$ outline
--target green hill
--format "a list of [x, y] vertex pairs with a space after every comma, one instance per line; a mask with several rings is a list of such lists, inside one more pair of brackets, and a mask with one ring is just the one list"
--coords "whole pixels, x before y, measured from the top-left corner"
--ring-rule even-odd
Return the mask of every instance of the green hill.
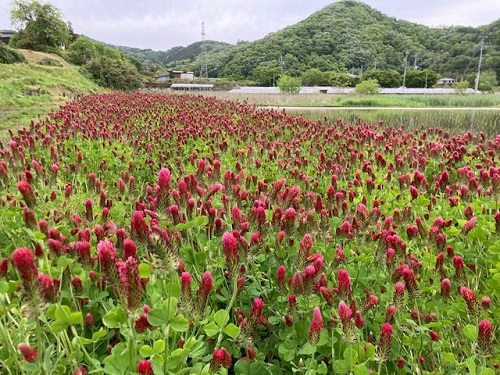
[[[183, 64], [193, 63], [202, 51], [202, 42], [195, 42], [185, 47], [179, 46], [174, 47], [166, 51], [154, 51], [150, 49], [141, 49], [122, 46], [118, 46], [108, 45], [119, 50], [136, 59], [142, 63], [151, 63], [161, 65], [170, 68], [174, 68]], [[211, 40], [207, 40], [205, 43], [206, 52], [215, 52], [223, 50], [231, 46], [230, 44]]]
[[[265, 72], [272, 76], [280, 73], [282, 65], [285, 74], [300, 76], [304, 71], [314, 68], [324, 71], [342, 71], [358, 74], [369, 69], [394, 69], [402, 74], [404, 55], [408, 51], [408, 67], [429, 68], [444, 76], [461, 79], [475, 72], [478, 65], [481, 35], [487, 37], [484, 52], [482, 72], [492, 77], [492, 81], [500, 81], [500, 20], [478, 28], [457, 26], [438, 28], [433, 28], [399, 19], [386, 15], [362, 2], [354, 0], [342, 0], [329, 5], [300, 22], [268, 35], [259, 40], [231, 45], [207, 43], [209, 76], [214, 77], [229, 77], [235, 79], [257, 79]], [[176, 47], [166, 52], [127, 51], [125, 46], [121, 49], [142, 61], [146, 61], [150, 55], [150, 61], [167, 67], [199, 72], [201, 64], [200, 41], [187, 47]]]
[[494, 70], [500, 78], [500, 21], [478, 28], [464, 27], [432, 28], [398, 19], [386, 15], [361, 2], [352, 0], [345, 0], [331, 4], [302, 21], [254, 42], [243, 44], [226, 51], [225, 56], [220, 56], [219, 65], [215, 70], [222, 76], [240, 76], [251, 79], [257, 66], [270, 66], [279, 67], [280, 56], [283, 56], [285, 73], [292, 75], [299, 75], [304, 71], [311, 68], [317, 68], [323, 71], [334, 70], [346, 70], [355, 73], [372, 68], [403, 70], [403, 60], [406, 51], [409, 57], [408, 66], [416, 65], [420, 68], [430, 68], [444, 75], [456, 78], [475, 71], [478, 62], [480, 37], [484, 35], [489, 37], [488, 58], [484, 60], [483, 70]]
[[65, 102], [75, 94], [93, 93], [103, 91], [103, 89], [82, 75], [77, 68], [69, 64], [57, 55], [24, 50], [16, 50], [25, 56], [26, 63], [6, 64], [0, 64], [0, 137], [2, 138], [7, 130], [28, 124], [30, 120], [44, 115]]

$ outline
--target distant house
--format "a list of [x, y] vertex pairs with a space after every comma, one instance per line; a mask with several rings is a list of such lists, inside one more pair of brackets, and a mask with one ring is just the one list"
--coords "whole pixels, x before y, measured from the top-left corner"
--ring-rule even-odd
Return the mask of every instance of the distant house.
[[442, 86], [440, 87], [446, 86], [450, 86], [457, 80], [450, 78], [442, 78], [438, 80], [437, 85], [438, 86]]
[[8, 44], [11, 38], [16, 32], [17, 31], [9, 30], [0, 30], [0, 41], [4, 43], [4, 44]]
[[157, 76], [155, 77], [157, 81], [165, 81], [175, 79], [194, 80], [194, 74], [193, 72], [175, 71], [169, 71], [168, 74], [162, 75]]

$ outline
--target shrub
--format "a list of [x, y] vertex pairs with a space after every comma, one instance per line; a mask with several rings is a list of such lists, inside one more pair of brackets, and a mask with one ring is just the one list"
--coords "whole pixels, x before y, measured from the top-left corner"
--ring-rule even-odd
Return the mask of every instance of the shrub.
[[23, 62], [25, 61], [24, 56], [14, 50], [7, 47], [1, 43], [0, 44], [0, 63], [3, 64], [10, 64], [19, 62]]
[[287, 94], [297, 94], [300, 90], [302, 83], [301, 79], [299, 78], [292, 77], [287, 75], [281, 75], [279, 79], [278, 80], [277, 84], [281, 92]]
[[380, 86], [377, 80], [372, 79], [368, 79], [368, 80], [363, 81], [356, 85], [355, 88], [355, 93], [359, 95], [374, 95], [379, 93]]

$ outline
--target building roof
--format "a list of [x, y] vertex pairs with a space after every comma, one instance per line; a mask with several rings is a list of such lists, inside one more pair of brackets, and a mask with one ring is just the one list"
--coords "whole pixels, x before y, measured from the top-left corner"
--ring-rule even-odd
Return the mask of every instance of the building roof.
[[179, 83], [175, 83], [171, 85], [171, 88], [174, 89], [178, 88], [179, 89], [211, 89], [215, 86], [212, 84], [195, 84]]

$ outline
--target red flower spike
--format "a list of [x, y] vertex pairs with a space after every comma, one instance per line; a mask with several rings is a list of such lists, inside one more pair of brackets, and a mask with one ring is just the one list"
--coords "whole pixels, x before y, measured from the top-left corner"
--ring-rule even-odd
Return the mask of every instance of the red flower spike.
[[136, 252], [137, 254], [137, 249], [135, 243], [130, 239], [126, 239], [123, 241], [123, 245], [124, 259], [128, 259], [130, 257], [137, 258]]
[[462, 228], [462, 233], [466, 234], [470, 232], [475, 226], [477, 221], [477, 217], [473, 217], [465, 223]]
[[134, 324], [134, 326], [135, 330], [139, 333], [141, 333], [147, 330], [148, 329], [150, 330], [154, 328], [149, 322], [147, 318], [147, 312], [145, 308], [144, 310], [145, 312], [140, 315], [136, 320]]
[[300, 242], [299, 252], [297, 258], [297, 268], [302, 268], [306, 262], [306, 261], [310, 254], [313, 245], [313, 241], [312, 236], [308, 233], [306, 233]]
[[8, 270], [8, 258], [3, 258], [1, 262], [0, 263], [0, 278], [4, 277], [7, 274]]
[[222, 237], [222, 244], [225, 255], [226, 261], [226, 265], [229, 275], [231, 279], [237, 276], [237, 269], [239, 262], [238, 242], [232, 233], [225, 232]]
[[131, 234], [132, 238], [139, 240], [138, 241], [146, 243], [149, 235], [149, 230], [145, 220], [144, 215], [142, 211], [134, 211], [131, 222]]
[[473, 316], [474, 317], [478, 316], [480, 311], [480, 306], [476, 296], [473, 290], [469, 289], [466, 287], [462, 287], [461, 286], [460, 291], [462, 297], [466, 303], [469, 315]]
[[73, 375], [87, 375], [88, 373], [86, 369], [83, 365], [79, 366], [73, 373]]
[[360, 308], [360, 312], [363, 314], [372, 309], [378, 302], [378, 297], [377, 297], [374, 295], [370, 295], [362, 304]]
[[440, 337], [439, 338], [439, 334], [432, 330], [430, 330], [429, 333], [429, 335], [432, 341], [439, 341]]
[[163, 210], [167, 207], [170, 193], [171, 176], [170, 169], [162, 168], [159, 172], [157, 183], [156, 193], [158, 202], [158, 207]]
[[491, 299], [487, 296], [483, 296], [482, 299], [481, 303], [483, 308], [485, 309], [489, 309], [491, 304]]
[[211, 368], [214, 372], [218, 371], [221, 367], [228, 368], [231, 366], [232, 362], [232, 358], [228, 351], [224, 348], [220, 348], [222, 349], [217, 349], [214, 351], [212, 359], [210, 365]]
[[252, 308], [250, 315], [250, 319], [256, 318], [254, 319], [256, 319], [260, 317], [262, 313], [263, 307], [263, 302], [261, 298], [255, 298], [253, 303]]
[[144, 359], [144, 360], [139, 361], [139, 362], [137, 366], [137, 370], [140, 375], [154, 375], [152, 364], [149, 360]]
[[403, 271], [403, 279], [405, 283], [405, 286], [408, 292], [408, 296], [412, 299], [418, 298], [419, 294], [420, 295], [418, 287], [415, 279], [414, 272], [410, 269], [408, 268]]
[[483, 355], [489, 355], [492, 349], [491, 345], [492, 337], [493, 327], [489, 320], [485, 319], [480, 321], [478, 325], [478, 346]]
[[25, 203], [30, 209], [34, 209], [36, 205], [36, 198], [31, 186], [28, 182], [24, 181], [22, 181], [17, 184], [18, 189], [22, 196]]
[[26, 287], [28, 283], [32, 283], [36, 278], [38, 274], [38, 270], [34, 262], [34, 258], [33, 254], [29, 249], [25, 248], [19, 248], [14, 251], [11, 256], [11, 260], [14, 266], [18, 271], [25, 286]]
[[76, 249], [78, 256], [79, 261], [83, 264], [88, 266], [91, 262], [91, 246], [90, 242], [86, 241], [78, 241], [76, 245]]
[[449, 279], [446, 278], [442, 280], [440, 286], [440, 292], [442, 297], [444, 298], [448, 298], [451, 288], [451, 283]]
[[326, 287], [320, 287], [319, 291], [325, 300], [329, 305], [333, 305], [334, 301], [334, 296], [332, 291]]
[[39, 273], [37, 277], [40, 293], [45, 302], [54, 302], [57, 290], [53, 280], [52, 279], [49, 275], [44, 275], [46, 274]]
[[348, 322], [351, 318], [353, 313], [351, 309], [346, 305], [344, 301], [340, 301], [339, 305], [338, 306], [338, 313], [340, 318], [343, 323]]
[[313, 345], [315, 345], [318, 343], [320, 336], [321, 330], [323, 327], [323, 320], [322, 315], [320, 309], [316, 306], [313, 311], [313, 315], [309, 331], [308, 341]]
[[286, 290], [285, 279], [286, 273], [286, 269], [282, 264], [278, 269], [276, 273], [277, 282], [279, 290], [282, 292]]
[[403, 358], [399, 357], [396, 362], [398, 368], [403, 368], [405, 366], [406, 362]]
[[141, 298], [143, 289], [139, 273], [138, 262], [136, 258], [130, 257], [125, 261], [125, 263], [119, 268], [119, 272], [121, 280], [121, 290], [126, 299], [127, 309], [128, 312], [132, 313], [140, 309], [141, 305]]
[[340, 269], [338, 273], [338, 278], [339, 298], [343, 298], [350, 299], [351, 291], [351, 280], [347, 270]]
[[293, 312], [297, 309], [297, 299], [295, 295], [290, 295], [289, 294], [288, 299], [289, 310]]
[[203, 316], [206, 305], [208, 298], [213, 286], [213, 282], [211, 272], [207, 271], [203, 274], [199, 289], [196, 296], [195, 305], [195, 311], [199, 316]]
[[399, 282], [395, 284], [394, 288], [393, 303], [396, 307], [400, 308], [404, 305], [403, 304], [405, 289], [405, 285]]
[[364, 321], [362, 317], [361, 313], [358, 309], [355, 313], [354, 318], [354, 323], [356, 327], [361, 328], [364, 326]]
[[392, 344], [393, 335], [393, 331], [392, 326], [388, 323], [384, 323], [382, 326], [379, 343], [376, 348], [376, 357], [375, 357], [377, 361], [382, 363], [388, 361]]
[[94, 323], [94, 318], [92, 314], [91, 313], [87, 313], [85, 316], [85, 323], [89, 328], [93, 327]]
[[105, 279], [110, 281], [113, 283], [118, 281], [118, 271], [116, 265], [116, 250], [113, 245], [110, 241], [105, 240], [101, 241], [97, 244], [97, 257], [101, 266]]
[[247, 347], [248, 359], [252, 360], [255, 359], [256, 355], [256, 354], [255, 350], [250, 347]]
[[187, 272], [182, 272], [181, 277], [181, 295], [182, 303], [186, 305], [188, 307], [190, 303], [192, 298], [191, 279], [191, 275]]
[[395, 319], [395, 315], [397, 311], [397, 309], [395, 305], [391, 305], [387, 310], [386, 315], [386, 322], [392, 324], [393, 324]]
[[30, 347], [28, 343], [22, 343], [18, 345], [18, 349], [21, 353], [23, 357], [26, 361], [31, 363], [36, 361], [39, 355], [38, 350], [35, 349]]

